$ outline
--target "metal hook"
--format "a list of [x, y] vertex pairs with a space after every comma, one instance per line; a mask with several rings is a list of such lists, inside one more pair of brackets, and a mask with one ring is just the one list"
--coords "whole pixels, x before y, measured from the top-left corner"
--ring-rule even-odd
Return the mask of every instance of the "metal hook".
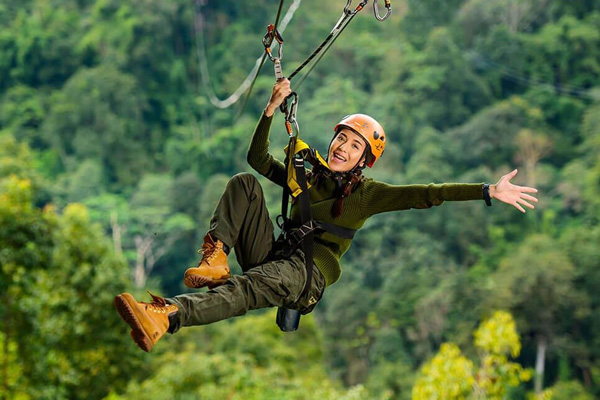
[[387, 19], [390, 15], [392, 10], [391, 9], [391, 0], [384, 0], [385, 4], [385, 8], [387, 9], [386, 14], [382, 17], [380, 16], [378, 7], [377, 2], [378, 4], [378, 0], [374, 0], [373, 7], [375, 16], [378, 21], [383, 21]]
[[[296, 119], [296, 115], [298, 103], [298, 97], [296, 92], [292, 92], [284, 101], [281, 105], [280, 110], [284, 113], [285, 117], [285, 123], [288, 134], [291, 137], [299, 135], [299, 127], [298, 123]], [[288, 102], [290, 98], [293, 98], [291, 102], [288, 109]], [[294, 135], [293, 127], [295, 127], [296, 134]]]
[[[285, 114], [285, 119], [291, 121], [291, 117], [295, 119], [298, 99], [297, 98], [297, 93], [295, 92], [291, 92], [291, 94], [286, 97], [280, 106], [280, 108], [281, 112]], [[288, 102], [290, 98], [294, 98], [290, 104], [290, 109], [288, 109]]]
[[344, 14], [349, 15], [353, 15], [361, 11], [368, 2], [368, 0], [365, 0], [361, 1], [353, 11], [350, 11], [350, 6], [352, 2], [352, 0], [347, 0], [346, 6], [344, 8]]
[[344, 8], [344, 14], [348, 14], [350, 13], [349, 9], [352, 2], [352, 0], [347, 0], [347, 2]]
[[[271, 61], [276, 62], [277, 60], [281, 60], [282, 56], [283, 46], [284, 41], [281, 35], [278, 30], [276, 30], [273, 24], [267, 25], [267, 32], [264, 36], [262, 40], [265, 50]], [[271, 52], [271, 46], [274, 39], [278, 42], [279, 46], [278, 47], [278, 57], [274, 57]]]

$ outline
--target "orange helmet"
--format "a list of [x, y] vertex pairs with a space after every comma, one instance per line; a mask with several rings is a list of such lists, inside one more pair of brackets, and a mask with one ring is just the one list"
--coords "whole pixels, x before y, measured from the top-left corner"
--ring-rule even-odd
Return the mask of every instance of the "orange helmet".
[[344, 117], [333, 129], [336, 133], [343, 128], [348, 128], [361, 136], [367, 141], [369, 154], [367, 156], [367, 166], [371, 168], [382, 155], [385, 148], [385, 141], [386, 141], [384, 129], [374, 118], [364, 114], [353, 114]]

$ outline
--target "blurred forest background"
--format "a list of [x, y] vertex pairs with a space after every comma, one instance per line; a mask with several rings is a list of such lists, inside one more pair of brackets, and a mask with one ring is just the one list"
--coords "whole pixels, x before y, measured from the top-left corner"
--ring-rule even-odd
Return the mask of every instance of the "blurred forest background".
[[[277, 0], [230, 1], [1, 0], [0, 17], [0, 399], [427, 399], [587, 399], [600, 398], [600, 2], [596, 0], [393, 0], [394, 14], [382, 24], [373, 19], [371, 4], [357, 16], [298, 91], [300, 98], [298, 116], [303, 138], [324, 153], [336, 124], [344, 115], [363, 111], [382, 122], [390, 139], [384, 157], [367, 175], [393, 184], [493, 181], [516, 167], [520, 170], [514, 182], [539, 188], [537, 209], [524, 215], [507, 205], [478, 202], [447, 203], [438, 208], [379, 215], [366, 223], [343, 260], [343, 277], [329, 289], [314, 313], [302, 319], [300, 331], [283, 335], [274, 324], [274, 309], [166, 336], [149, 355], [136, 348], [112, 304], [113, 296], [126, 290], [147, 301], [146, 288], [166, 296], [183, 293], [182, 272], [199, 260], [197, 252], [215, 204], [230, 176], [249, 169], [245, 158], [248, 142], [275, 80], [270, 62], [262, 69], [246, 107], [215, 108], [210, 101], [211, 90], [224, 99], [239, 86], [261, 55], [266, 24], [275, 22]], [[304, 0], [285, 31], [284, 74], [288, 74], [329, 34], [346, 1]], [[286, 138], [281, 115], [277, 115], [272, 128], [271, 153], [282, 159]], [[280, 189], [262, 179], [273, 218], [279, 212]], [[205, 46], [206, 68], [201, 72], [202, 50]]]

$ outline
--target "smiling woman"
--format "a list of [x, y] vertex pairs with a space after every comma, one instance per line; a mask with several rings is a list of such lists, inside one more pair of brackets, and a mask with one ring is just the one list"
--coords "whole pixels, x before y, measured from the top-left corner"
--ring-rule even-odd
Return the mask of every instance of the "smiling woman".
[[[276, 306], [298, 311], [303, 314], [311, 312], [323, 296], [325, 289], [339, 279], [341, 272], [340, 260], [349, 248], [355, 231], [361, 228], [367, 219], [378, 213], [400, 210], [430, 208], [448, 201], [483, 200], [490, 205], [493, 197], [524, 211], [521, 205], [532, 208], [537, 199], [525, 193], [537, 190], [513, 185], [508, 181], [516, 175], [516, 170], [502, 177], [496, 185], [473, 183], [391, 185], [363, 177], [362, 172], [365, 167], [372, 167], [385, 150], [386, 136], [382, 126], [373, 118], [363, 114], [354, 114], [343, 118], [334, 128], [335, 133], [328, 150], [328, 166], [318, 164], [306, 175], [309, 182], [310, 212], [314, 221], [334, 229], [314, 233], [313, 257], [314, 263], [306, 268], [306, 255], [291, 240], [303, 228], [300, 201], [292, 202], [289, 230], [282, 243], [274, 240], [274, 228], [268, 213], [262, 188], [256, 177], [248, 173], [235, 175], [228, 183], [216, 209], [202, 247], [203, 256], [197, 267], [189, 268], [184, 275], [185, 286], [196, 288], [207, 286], [213, 290], [203, 293], [183, 294], [166, 300], [154, 295], [152, 303], [138, 302], [127, 292], [115, 297], [115, 304], [121, 316], [132, 327], [131, 336], [138, 346], [148, 352], [167, 331], [174, 333], [183, 326], [202, 325], [245, 314], [249, 310]], [[250, 143], [247, 160], [256, 171], [281, 187], [288, 185], [285, 165], [269, 153], [269, 136], [273, 113], [291, 92], [289, 79], [282, 79], [275, 84], [267, 106], [256, 127]], [[244, 275], [231, 276], [227, 260], [230, 248], [235, 248], [236, 256]]]
[[360, 166], [363, 168], [365, 160], [365, 152], [367, 145], [364, 139], [358, 134], [348, 129], [344, 128], [338, 132], [332, 141], [329, 149], [328, 160], [329, 167], [334, 171], [341, 172], [348, 171]]
[[[365, 165], [372, 168], [375, 163], [384, 153], [386, 136], [383, 127], [373, 118], [367, 115], [361, 114], [353, 114], [345, 117], [333, 128], [337, 134], [330, 145], [329, 160], [333, 160], [332, 146], [337, 145], [338, 141], [342, 142], [345, 140], [350, 142], [350, 147], [356, 150], [362, 148], [364, 153], [366, 164], [356, 163], [351, 168], [343, 169], [339, 168], [334, 169], [339, 172], [344, 172], [359, 168], [363, 169]], [[340, 148], [336, 146], [336, 150]]]

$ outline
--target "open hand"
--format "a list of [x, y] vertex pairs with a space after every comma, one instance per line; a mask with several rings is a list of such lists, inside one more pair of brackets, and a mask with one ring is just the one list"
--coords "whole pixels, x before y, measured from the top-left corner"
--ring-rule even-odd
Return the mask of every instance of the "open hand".
[[277, 81], [274, 86], [273, 90], [265, 111], [265, 116], [269, 117], [273, 115], [275, 111], [292, 92], [290, 85], [290, 80], [284, 78]]
[[490, 185], [490, 197], [511, 205], [524, 213], [526, 212], [522, 205], [523, 205], [531, 209], [535, 209], [534, 205], [528, 202], [538, 203], [538, 199], [525, 193], [537, 193], [537, 189], [528, 187], [518, 186], [510, 183], [510, 179], [517, 175], [517, 168], [511, 172], [501, 177], [499, 181], [494, 185]]

